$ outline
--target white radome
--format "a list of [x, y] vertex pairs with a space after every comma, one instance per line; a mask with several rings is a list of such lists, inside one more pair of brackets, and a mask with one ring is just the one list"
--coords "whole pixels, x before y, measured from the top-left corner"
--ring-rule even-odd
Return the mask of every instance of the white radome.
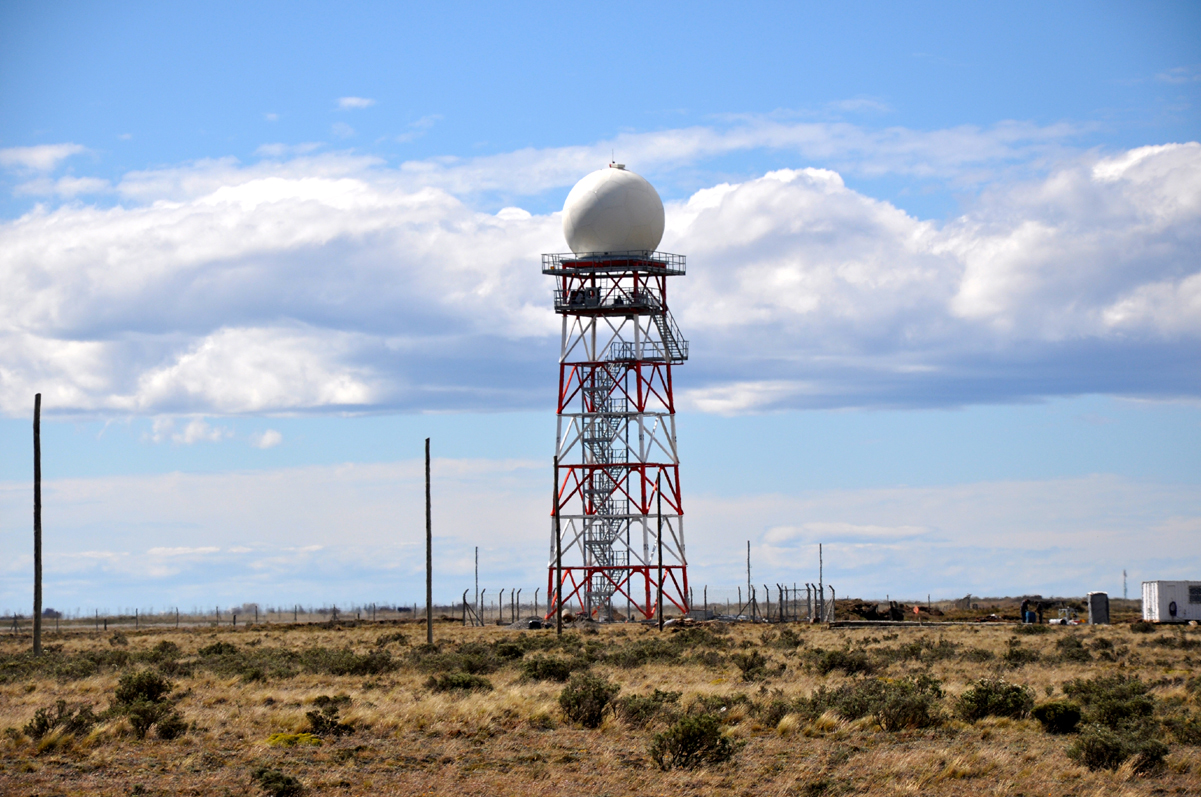
[[563, 216], [563, 232], [569, 247], [576, 254], [635, 251], [654, 251], [662, 239], [665, 223], [663, 204], [656, 190], [646, 179], [626, 169], [620, 164], [614, 164], [583, 177], [573, 188], [566, 199]]

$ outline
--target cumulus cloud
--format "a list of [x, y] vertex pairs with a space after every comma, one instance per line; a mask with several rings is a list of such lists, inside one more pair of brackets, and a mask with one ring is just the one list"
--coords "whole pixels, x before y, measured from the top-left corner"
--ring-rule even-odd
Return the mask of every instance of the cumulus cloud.
[[81, 145], [70, 143], [61, 143], [0, 149], [0, 167], [46, 172], [54, 170], [60, 162], [67, 158], [88, 151]]
[[369, 98], [350, 96], [338, 98], [337, 104], [339, 108], [344, 110], [355, 109], [364, 109], [372, 106], [376, 104], [376, 100]]
[[[29, 392], [41, 391], [55, 411], [181, 415], [380, 409], [489, 409], [542, 406], [550, 395], [558, 322], [549, 308], [549, 280], [539, 273], [539, 253], [563, 249], [558, 214], [535, 214], [516, 206], [485, 214], [439, 183], [498, 177], [505, 170], [485, 161], [392, 168], [372, 158], [334, 152], [244, 166], [227, 159], [127, 175], [116, 188], [124, 203], [109, 209], [76, 204], [35, 210], [0, 226], [0, 409], [23, 413]], [[747, 412], [794, 406], [952, 405], [1095, 392], [1165, 398], [1201, 394], [1196, 358], [1201, 326], [1201, 144], [1185, 143], [1069, 158], [1043, 177], [995, 183], [959, 217], [942, 223], [919, 218], [850, 188], [834, 169], [796, 168], [707, 188], [668, 206], [664, 248], [689, 255], [689, 274], [672, 282], [671, 305], [692, 345], [693, 359], [676, 379], [683, 405], [716, 412]], [[583, 172], [589, 149], [507, 155], [539, 163], [530, 180], [554, 181]], [[668, 131], [676, 144], [689, 131]]]

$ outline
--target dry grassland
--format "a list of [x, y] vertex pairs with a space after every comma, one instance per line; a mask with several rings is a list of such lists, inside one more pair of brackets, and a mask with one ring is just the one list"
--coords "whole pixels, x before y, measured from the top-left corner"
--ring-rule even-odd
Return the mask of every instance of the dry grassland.
[[[633, 625], [567, 632], [558, 646], [552, 632], [439, 625], [437, 650], [425, 649], [423, 626], [350, 624], [149, 631], [50, 635], [51, 654], [36, 663], [25, 654], [29, 637], [0, 640], [0, 731], [0, 793], [7, 795], [286, 794], [295, 778], [305, 794], [638, 795], [1096, 795], [1201, 794], [1201, 748], [1178, 723], [1201, 715], [1201, 635], [1196, 628], [1133, 633], [1130, 626], [1053, 628], [1047, 633], [1017, 635], [1013, 625], [986, 624], [902, 629], [738, 626], [673, 633]], [[1063, 698], [1066, 682], [1114, 674], [1135, 676], [1151, 687], [1155, 723], [1170, 752], [1153, 773], [1140, 775], [1130, 760], [1116, 770], [1089, 770], [1066, 755], [1077, 735], [1050, 735], [1032, 718], [991, 717], [968, 722], [957, 713], [958, 697], [980, 678], [997, 677], [1029, 687], [1037, 704]], [[525, 677], [531, 660], [548, 658], [619, 684], [621, 697], [671, 689], [681, 696], [641, 722], [610, 711], [593, 731], [567, 722], [558, 702], [563, 683]], [[931, 726], [885, 730], [875, 715], [850, 720], [812, 700], [815, 693], [882, 677], [894, 681], [929, 675], [942, 685]], [[136, 738], [128, 716], [107, 713], [121, 676], [147, 669], [164, 672], [175, 685], [168, 701], [189, 726], [178, 739]], [[660, 770], [648, 753], [652, 738], [688, 712], [714, 714], [737, 749], [731, 761], [691, 769]], [[99, 720], [76, 734], [54, 726], [38, 738], [27, 729], [38, 710], [55, 706], [91, 704]], [[491, 683], [492, 691], [433, 691], [430, 677], [471, 670]], [[830, 651], [843, 651], [875, 672], [848, 675], [831, 665]], [[312, 731], [321, 706], [332, 706], [325, 716], [354, 732], [288, 736]], [[736, 664], [758, 651], [767, 661], [750, 663], [750, 681]], [[265, 768], [286, 776], [273, 782], [253, 775]]]

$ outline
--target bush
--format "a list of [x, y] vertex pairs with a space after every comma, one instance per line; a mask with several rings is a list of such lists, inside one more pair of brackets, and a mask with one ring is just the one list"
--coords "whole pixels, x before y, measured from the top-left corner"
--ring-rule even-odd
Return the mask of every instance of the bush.
[[1149, 687], [1137, 678], [1130, 678], [1120, 675], [1098, 677], [1090, 680], [1076, 679], [1064, 685], [1064, 692], [1084, 707], [1084, 721], [1105, 726], [1115, 730], [1145, 725], [1155, 712], [1155, 699], [1148, 694]]
[[1097, 724], [1092, 724], [1085, 727], [1076, 743], [1068, 749], [1069, 757], [1092, 770], [1106, 769], [1115, 770], [1129, 759], [1134, 758], [1134, 772], [1141, 774], [1149, 774], [1162, 768], [1168, 751], [1167, 745], [1153, 738], [1141, 738], [1129, 732], [1119, 731]]
[[172, 711], [164, 717], [158, 720], [155, 730], [156, 734], [160, 739], [167, 740], [171, 740], [179, 737], [185, 734], [189, 726], [179, 711]]
[[198, 655], [203, 656], [218, 656], [233, 655], [238, 653], [238, 648], [229, 642], [219, 641], [199, 649]]
[[829, 709], [848, 721], [873, 715], [885, 730], [893, 731], [905, 728], [920, 728], [936, 726], [944, 719], [938, 709], [938, 702], [942, 696], [941, 687], [935, 679], [923, 675], [895, 680], [881, 678], [844, 684], [835, 690], [820, 689], [808, 700], [807, 713], [816, 718]]
[[957, 711], [962, 718], [969, 721], [974, 721], [990, 716], [1006, 717], [1018, 719], [1028, 716], [1034, 704], [1034, 696], [1029, 688], [994, 678], [985, 678], [978, 681], [957, 698]]
[[1032, 715], [1042, 726], [1047, 733], [1060, 735], [1074, 732], [1082, 716], [1080, 707], [1069, 701], [1052, 701], [1036, 707], [1031, 711]]
[[717, 764], [728, 760], [734, 755], [734, 744], [722, 734], [720, 721], [710, 713], [694, 717], [686, 716], [681, 718], [667, 730], [655, 735], [650, 746], [650, 756], [662, 770], [677, 768], [689, 769], [706, 764]]
[[280, 733], [271, 734], [267, 739], [267, 745], [275, 747], [314, 746], [319, 746], [323, 743], [321, 739], [310, 733]]
[[1133, 633], [1138, 633], [1143, 634], [1152, 633], [1155, 629], [1155, 624], [1140, 620], [1131, 624], [1130, 629]]
[[767, 674], [766, 666], [769, 660], [757, 651], [749, 653], [736, 653], [731, 656], [731, 661], [740, 669], [743, 681], [752, 681], [764, 678]]
[[1022, 647], [1018, 638], [1011, 638], [1008, 643], [1009, 647], [1003, 657], [1004, 661], [1010, 666], [1016, 668], [1038, 661], [1040, 657], [1039, 653], [1034, 650]]
[[493, 686], [487, 678], [469, 673], [457, 672], [440, 675], [432, 676], [426, 681], [425, 686], [435, 692], [462, 691], [493, 691]]
[[24, 726], [23, 731], [26, 735], [37, 741], [54, 729], [60, 727], [67, 733], [75, 735], [87, 732], [99, 719], [93, 712], [90, 704], [69, 708], [66, 701], [59, 699], [53, 709], [49, 708], [38, 709], [33, 718]]
[[311, 732], [318, 736], [330, 736], [337, 737], [354, 733], [354, 727], [348, 724], [340, 722], [338, 715], [341, 708], [350, 705], [351, 699], [348, 695], [340, 694], [335, 696], [321, 695], [314, 699], [314, 705], [317, 709], [306, 712], [306, 716], [310, 724]]
[[1092, 659], [1092, 655], [1085, 647], [1080, 639], [1074, 635], [1060, 638], [1056, 644], [1061, 660], [1073, 662], [1085, 662]]
[[1037, 635], [1051, 632], [1051, 626], [1037, 623], [1030, 624], [1024, 624], [1015, 629], [1015, 633], [1026, 635]]
[[266, 767], [260, 767], [252, 773], [251, 778], [264, 792], [272, 797], [297, 797], [303, 792], [303, 786], [296, 778]]
[[1201, 745], [1201, 717], [1197, 717], [1186, 714], [1173, 716], [1165, 718], [1165, 725], [1172, 733], [1177, 742], [1188, 745]]
[[875, 671], [875, 667], [864, 650], [837, 650], [827, 651], [820, 649], [813, 649], [814, 666], [820, 674], [824, 676], [837, 669], [842, 670], [846, 675], [865, 674], [870, 674]]
[[575, 665], [570, 660], [554, 657], [536, 656], [522, 662], [522, 675], [525, 680], [567, 682]]
[[559, 696], [559, 704], [568, 720], [582, 725], [587, 728], [596, 728], [601, 725], [606, 711], [611, 710], [614, 699], [620, 690], [619, 686], [599, 677], [584, 673], [579, 673], [572, 676], [570, 680]]
[[981, 648], [969, 648], [961, 653], [960, 658], [965, 661], [981, 663], [993, 660], [995, 656], [991, 651]]
[[323, 674], [339, 676], [349, 675], [358, 676], [377, 675], [397, 670], [397, 663], [386, 650], [375, 649], [361, 655], [347, 648], [337, 649], [315, 648], [306, 649], [300, 656], [300, 664], [306, 670], [314, 674]]
[[677, 705], [681, 696], [681, 692], [654, 690], [650, 696], [631, 695], [617, 700], [614, 705], [616, 714], [632, 727], [645, 727], [658, 716], [670, 710], [668, 707]]
[[146, 670], [127, 674], [121, 677], [114, 695], [115, 701], [122, 705], [128, 705], [141, 701], [156, 703], [164, 700], [174, 687], [173, 683], [161, 674], [153, 670]]

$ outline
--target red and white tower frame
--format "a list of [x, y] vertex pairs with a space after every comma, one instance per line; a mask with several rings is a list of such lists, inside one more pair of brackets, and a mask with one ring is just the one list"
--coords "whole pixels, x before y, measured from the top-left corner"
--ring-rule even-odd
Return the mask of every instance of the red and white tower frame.
[[[685, 256], [641, 251], [620, 253], [543, 255], [543, 273], [555, 277], [554, 308], [563, 317], [556, 436], [559, 471], [556, 487], [562, 550], [562, 583], [556, 584], [556, 533], [553, 515], [548, 583], [552, 615], [557, 597], [566, 609], [604, 620], [628, 608], [632, 617], [654, 618], [662, 589], [662, 605], [688, 613], [689, 599], [672, 378], [672, 366], [688, 359], [688, 349], [668, 309], [667, 278], [685, 274]], [[661, 527], [662, 563], [657, 545]]]

